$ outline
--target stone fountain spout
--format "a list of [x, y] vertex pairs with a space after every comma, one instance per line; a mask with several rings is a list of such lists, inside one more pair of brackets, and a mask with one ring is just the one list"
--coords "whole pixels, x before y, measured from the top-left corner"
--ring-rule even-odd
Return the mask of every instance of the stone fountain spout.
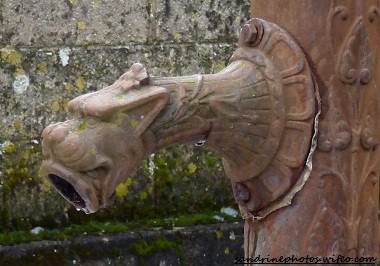
[[313, 78], [307, 61], [301, 49], [287, 32], [275, 24], [259, 19], [251, 19], [242, 29], [239, 40], [239, 47], [232, 56], [227, 67], [218, 73], [176, 77], [150, 77], [143, 65], [136, 63], [112, 85], [96, 92], [77, 97], [68, 104], [72, 120], [48, 126], [43, 132], [43, 150], [47, 159], [41, 167], [44, 175], [58, 191], [77, 208], [90, 213], [105, 205], [116, 188], [148, 155], [167, 146], [185, 143], [207, 146], [221, 154], [225, 170], [232, 183], [234, 194], [243, 214], [259, 220], [279, 208], [288, 205], [296, 192], [301, 189], [308, 176], [305, 172], [307, 157], [311, 155], [312, 136], [315, 132], [316, 96]]

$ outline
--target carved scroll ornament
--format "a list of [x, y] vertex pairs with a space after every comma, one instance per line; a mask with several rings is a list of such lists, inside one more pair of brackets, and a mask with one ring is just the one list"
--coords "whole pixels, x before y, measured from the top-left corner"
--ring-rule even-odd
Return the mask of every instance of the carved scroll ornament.
[[43, 133], [43, 150], [47, 159], [42, 166], [43, 173], [56, 189], [77, 208], [90, 213], [103, 206], [119, 184], [150, 154], [167, 146], [183, 143], [192, 143], [208, 146], [221, 154], [226, 173], [231, 180], [235, 197], [240, 206], [244, 216], [261, 219], [271, 212], [290, 203], [295, 193], [302, 188], [311, 170], [311, 158], [315, 144], [311, 137], [316, 134], [316, 94], [312, 75], [306, 59], [301, 49], [285, 30], [265, 20], [253, 19], [243, 26], [239, 40], [239, 47], [232, 56], [228, 66], [217, 74], [171, 77], [150, 77], [143, 65], [135, 64], [112, 85], [101, 90], [78, 97], [69, 103], [69, 111], [73, 119], [48, 126]]

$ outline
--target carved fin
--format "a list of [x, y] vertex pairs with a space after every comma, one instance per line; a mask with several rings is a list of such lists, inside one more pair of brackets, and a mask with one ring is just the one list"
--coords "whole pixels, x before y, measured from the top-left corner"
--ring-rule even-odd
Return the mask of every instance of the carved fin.
[[224, 115], [231, 117], [237, 117], [240, 115], [240, 111], [238, 107], [237, 107], [240, 101], [240, 94], [236, 93], [230, 93], [232, 94], [224, 95], [219, 95], [212, 97], [212, 100], [210, 101], [210, 105], [217, 111], [223, 114]]
[[142, 64], [138, 63], [134, 63], [128, 71], [126, 72], [112, 85], [95, 92], [83, 95], [80, 96], [70, 101], [68, 105], [68, 111], [72, 113], [82, 114], [92, 116], [99, 117], [103, 117], [110, 114], [109, 110], [113, 110], [112, 108], [113, 102], [113, 98], [119, 97], [119, 95], [138, 87], [138, 86], [147, 85], [149, 82], [149, 76], [145, 68]]
[[134, 63], [128, 71], [122, 75], [119, 79], [119, 81], [127, 81], [132, 80], [136, 82], [137, 84], [135, 85], [147, 85], [149, 81], [149, 76], [145, 67], [145, 66], [139, 63]]
[[134, 133], [138, 136], [142, 134], [153, 121], [161, 111], [163, 109], [169, 98], [169, 93], [166, 88], [154, 86], [147, 86], [142, 88], [135, 92], [131, 92], [121, 96], [116, 100], [113, 112], [123, 112], [127, 114], [131, 127]]
[[141, 135], [161, 111], [169, 99], [169, 93], [167, 89], [163, 87], [153, 86], [141, 86], [149, 83], [149, 77], [145, 68], [142, 64], [136, 63], [112, 85], [96, 92], [87, 94], [76, 98], [70, 102], [68, 108], [70, 112], [82, 115], [100, 118], [106, 118], [121, 112], [126, 112], [129, 120], [130, 125], [132, 130], [137, 136]]

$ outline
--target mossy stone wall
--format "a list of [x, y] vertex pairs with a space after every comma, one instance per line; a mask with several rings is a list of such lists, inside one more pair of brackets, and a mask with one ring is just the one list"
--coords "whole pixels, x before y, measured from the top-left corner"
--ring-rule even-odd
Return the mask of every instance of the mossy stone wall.
[[67, 119], [66, 107], [69, 100], [79, 95], [100, 89], [112, 83], [135, 62], [143, 62], [152, 76], [168, 76], [216, 72], [224, 67], [236, 46], [238, 32], [243, 22], [249, 19], [249, 0], [191, 0], [142, 0], [138, 1], [94, 0], [71, 0], [59, 1], [37, 0], [6, 0], [0, 2], [0, 230], [29, 229], [35, 226], [53, 227], [93, 219], [105, 220], [116, 219], [120, 221], [188, 212], [192, 213], [234, 204], [229, 182], [223, 171], [219, 157], [211, 151], [190, 146], [166, 149], [149, 157], [117, 190], [109, 208], [90, 216], [77, 212], [66, 203], [39, 174], [39, 167], [43, 159], [41, 149], [41, 132], [49, 124]]

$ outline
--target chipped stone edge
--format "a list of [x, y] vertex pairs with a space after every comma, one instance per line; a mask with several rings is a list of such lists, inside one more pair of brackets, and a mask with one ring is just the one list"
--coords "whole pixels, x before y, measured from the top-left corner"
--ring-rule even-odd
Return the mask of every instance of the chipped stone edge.
[[276, 203], [266, 208], [259, 212], [255, 215], [250, 213], [245, 210], [239, 205], [240, 210], [242, 218], [245, 219], [252, 218], [253, 222], [261, 220], [268, 216], [270, 214], [278, 210], [291, 204], [295, 194], [301, 190], [310, 176], [312, 169], [312, 163], [313, 155], [316, 149], [317, 145], [318, 128], [319, 122], [319, 117], [321, 113], [321, 101], [320, 97], [319, 90], [315, 77], [313, 75], [315, 96], [317, 105], [317, 112], [314, 118], [314, 131], [311, 142], [311, 146], [308, 154], [304, 169], [299, 179], [295, 185], [283, 199]]

